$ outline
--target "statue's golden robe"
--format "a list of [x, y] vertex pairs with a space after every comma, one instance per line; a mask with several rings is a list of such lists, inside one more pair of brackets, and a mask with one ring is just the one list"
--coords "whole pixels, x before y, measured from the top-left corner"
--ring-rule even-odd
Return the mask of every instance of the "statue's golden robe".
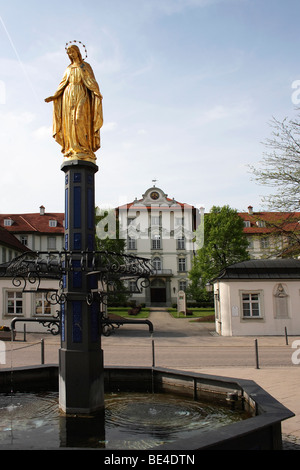
[[102, 97], [91, 66], [88, 63], [84, 62], [77, 66], [70, 63], [57, 90], [53, 96], [54, 100], [53, 127], [53, 136], [57, 142], [61, 145], [63, 153], [66, 159], [79, 159], [92, 161], [96, 159], [94, 152], [100, 148], [100, 129], [103, 123], [102, 101]]

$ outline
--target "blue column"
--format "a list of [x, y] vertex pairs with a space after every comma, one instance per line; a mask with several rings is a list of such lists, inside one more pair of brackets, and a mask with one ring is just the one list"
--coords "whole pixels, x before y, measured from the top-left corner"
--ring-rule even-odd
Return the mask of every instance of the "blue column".
[[67, 299], [62, 308], [62, 335], [60, 353], [60, 376], [59, 380], [60, 398], [60, 408], [67, 413], [89, 413], [104, 408], [103, 365], [103, 356], [101, 348], [101, 338], [99, 324], [99, 305], [98, 300], [89, 305], [86, 300], [91, 288], [96, 288], [96, 279], [81, 268], [82, 252], [94, 251], [95, 235], [95, 221], [94, 178], [98, 168], [94, 163], [74, 160], [63, 164], [62, 169], [65, 174], [65, 248], [68, 252], [72, 252], [72, 270], [68, 271], [64, 279], [64, 292]]

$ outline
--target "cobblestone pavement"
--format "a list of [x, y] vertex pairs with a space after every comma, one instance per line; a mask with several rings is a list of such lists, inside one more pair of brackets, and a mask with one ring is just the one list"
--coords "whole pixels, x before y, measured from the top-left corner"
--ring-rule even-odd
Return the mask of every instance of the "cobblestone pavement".
[[300, 439], [296, 436], [284, 434], [282, 435], [283, 445], [283, 450], [300, 450]]

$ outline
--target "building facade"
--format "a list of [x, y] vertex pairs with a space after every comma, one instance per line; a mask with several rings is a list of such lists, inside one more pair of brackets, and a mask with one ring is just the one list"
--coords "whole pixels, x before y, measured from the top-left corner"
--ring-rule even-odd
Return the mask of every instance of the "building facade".
[[10, 233], [2, 227], [0, 227], [0, 265], [9, 262], [21, 254], [27, 251], [30, 251], [29, 248], [22, 244], [14, 235]]
[[[1, 265], [5, 266], [14, 258], [26, 252], [35, 251], [45, 251], [49, 253], [62, 250], [64, 241], [64, 214], [60, 213], [47, 213], [42, 205], [38, 213], [22, 214], [0, 214], [0, 247]], [[51, 289], [55, 292], [58, 288], [58, 281], [51, 279], [43, 279], [41, 287], [46, 290], [43, 292], [23, 292], [23, 284], [14, 283], [12, 278], [5, 277], [1, 277], [0, 282], [0, 303], [1, 309], [0, 326], [10, 326], [11, 322], [14, 318], [23, 319], [27, 318], [40, 319], [44, 320], [51, 317], [56, 314], [58, 307], [50, 302], [48, 296], [51, 295]], [[27, 326], [27, 331], [32, 331], [45, 332], [45, 328], [37, 323], [29, 323]], [[23, 323], [16, 323], [17, 330], [23, 330]], [[50, 292], [46, 293], [49, 288]]]
[[[148, 285], [136, 285], [135, 281], [127, 280], [127, 287], [131, 294], [131, 299], [138, 304], [167, 307], [177, 304], [179, 292], [185, 291], [189, 281], [189, 273], [196, 250], [200, 247], [203, 240], [204, 215], [202, 210], [168, 197], [162, 189], [153, 186], [147, 189], [142, 197], [116, 209], [116, 216], [120, 229], [120, 236], [126, 240], [126, 253], [152, 260], [153, 272]], [[42, 205], [37, 213], [26, 214], [0, 214], [0, 265], [5, 265], [17, 256], [27, 251], [45, 251], [49, 253], [64, 250], [64, 213], [48, 213]], [[249, 252], [252, 260], [279, 258], [291, 253], [299, 246], [300, 213], [254, 212], [251, 206], [248, 211], [239, 213], [244, 222], [244, 232], [249, 241]], [[13, 317], [26, 318], [42, 318], [49, 317], [56, 313], [56, 307], [50, 304], [45, 293], [31, 292], [24, 293], [21, 286], [14, 286], [11, 279], [2, 277], [0, 281], [0, 302], [1, 308], [0, 325], [9, 326]], [[43, 281], [48, 289], [57, 290], [57, 281], [48, 279]], [[223, 278], [223, 284], [218, 293], [218, 297], [222, 293], [222, 302], [227, 295], [228, 287]], [[30, 331], [44, 331], [42, 326], [30, 324]], [[231, 331], [227, 320], [222, 321], [223, 331]], [[289, 291], [299, 284], [296, 278], [292, 287], [288, 287]], [[220, 304], [216, 302], [216, 313], [218, 314]], [[231, 326], [237, 320], [230, 317]], [[249, 335], [254, 330], [248, 327]], [[266, 323], [260, 319], [261, 326]], [[274, 323], [279, 326], [280, 321]], [[271, 331], [278, 331], [272, 327]], [[233, 292], [231, 283], [230, 292]]]
[[133, 282], [128, 285], [132, 295], [132, 299], [138, 304], [143, 304], [155, 306], [170, 306], [177, 303], [178, 292], [186, 290], [188, 283], [188, 274], [191, 268], [195, 247], [195, 231], [200, 219], [196, 208], [188, 204], [182, 203], [168, 197], [162, 189], [154, 186], [146, 190], [142, 198], [117, 208], [120, 230], [120, 236], [126, 240], [126, 253], [146, 258], [151, 259], [154, 270], [147, 287], [141, 286], [138, 290]]
[[299, 297], [300, 275], [300, 261], [296, 259], [264, 259], [247, 261], [227, 267], [218, 277], [214, 283], [215, 309], [216, 332], [223, 336], [264, 336], [268, 335], [283, 336], [286, 330], [289, 335], [300, 335]]
[[19, 214], [0, 214], [0, 228], [4, 229], [13, 236], [25, 247], [33, 251], [59, 251], [63, 249], [64, 245], [64, 213], [47, 213], [44, 206], [40, 206], [40, 209], [38, 213]]
[[239, 216], [243, 219], [244, 225], [244, 233], [248, 240], [249, 245], [248, 249], [251, 259], [266, 259], [298, 256], [300, 253], [300, 212], [255, 212], [252, 206], [248, 206], [248, 211], [239, 213]]

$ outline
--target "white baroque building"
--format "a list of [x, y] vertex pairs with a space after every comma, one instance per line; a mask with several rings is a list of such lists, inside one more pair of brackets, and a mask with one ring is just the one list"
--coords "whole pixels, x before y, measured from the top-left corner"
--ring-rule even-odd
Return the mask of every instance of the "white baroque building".
[[146, 190], [142, 198], [116, 208], [120, 227], [120, 236], [126, 239], [126, 253], [136, 255], [144, 258], [151, 259], [155, 271], [150, 278], [150, 284], [146, 287], [137, 290], [134, 282], [128, 284], [132, 294], [132, 298], [138, 304], [145, 304], [149, 306], [170, 306], [177, 303], [177, 296], [179, 291], [185, 291], [188, 284], [188, 274], [190, 270], [195, 250], [195, 230], [200, 224], [200, 213], [195, 207], [169, 198], [162, 189], [154, 186]]

